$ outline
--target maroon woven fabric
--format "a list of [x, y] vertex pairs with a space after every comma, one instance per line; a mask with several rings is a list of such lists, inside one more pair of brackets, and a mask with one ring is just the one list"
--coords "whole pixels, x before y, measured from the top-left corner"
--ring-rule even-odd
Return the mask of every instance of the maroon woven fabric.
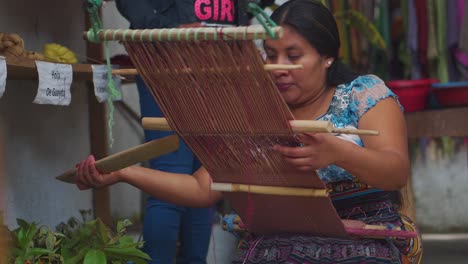
[[[191, 42], [125, 43], [129, 55], [146, 83], [172, 128], [180, 135], [210, 173], [214, 182], [249, 184], [271, 186], [302, 187], [325, 189], [324, 185], [315, 172], [304, 173], [294, 172], [272, 148], [276, 144], [298, 145], [288, 121], [293, 117], [269, 75], [263, 68], [263, 63], [252, 41], [230, 41], [208, 42]], [[262, 195], [247, 193], [226, 193], [226, 197], [251, 232], [262, 234], [271, 233], [307, 233], [328, 236], [347, 236], [344, 227], [329, 198]]]

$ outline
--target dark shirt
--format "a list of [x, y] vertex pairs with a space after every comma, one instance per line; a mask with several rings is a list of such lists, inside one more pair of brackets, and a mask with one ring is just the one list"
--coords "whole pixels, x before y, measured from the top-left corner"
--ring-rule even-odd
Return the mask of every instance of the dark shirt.
[[248, 25], [248, 18], [245, 9], [247, 0], [154, 0], [116, 0], [117, 7], [119, 11], [130, 23], [130, 28], [134, 29], [155, 28], [172, 28], [177, 27], [181, 24], [187, 24], [197, 22], [204, 22], [208, 24], [235, 25]]

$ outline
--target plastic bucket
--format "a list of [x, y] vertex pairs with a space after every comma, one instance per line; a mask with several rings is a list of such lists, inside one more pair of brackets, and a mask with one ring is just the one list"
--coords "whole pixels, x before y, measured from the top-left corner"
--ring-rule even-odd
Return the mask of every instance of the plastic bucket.
[[468, 105], [468, 82], [448, 82], [446, 83], [442, 83], [432, 84], [432, 92], [438, 104], [443, 107], [458, 106]]
[[398, 96], [399, 101], [404, 108], [405, 112], [409, 112], [420, 111], [426, 109], [428, 102], [428, 97], [431, 90], [431, 85], [438, 82], [438, 80], [432, 79], [420, 79], [418, 80], [398, 80], [390, 81], [386, 83], [389, 88]]

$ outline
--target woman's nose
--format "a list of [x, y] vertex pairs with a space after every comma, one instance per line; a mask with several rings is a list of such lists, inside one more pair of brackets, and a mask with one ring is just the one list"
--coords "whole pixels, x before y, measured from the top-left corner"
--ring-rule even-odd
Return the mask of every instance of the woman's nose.
[[287, 75], [289, 74], [289, 70], [281, 69], [277, 70], [273, 70], [272, 72], [273, 76], [277, 78], [281, 76]]
[[[275, 64], [284, 65], [292, 65], [293, 63], [289, 60], [287, 56], [278, 56], [277, 60], [276, 60]], [[281, 71], [283, 70], [279, 70], [277, 71]], [[288, 72], [287, 69], [286, 72]]]
[[[273, 64], [288, 65], [292, 63], [283, 56], [278, 56], [275, 60], [269, 62]], [[280, 77], [280, 76], [289, 74], [289, 70], [281, 69], [276, 69], [278, 70], [273, 70], [272, 73], [274, 77]]]

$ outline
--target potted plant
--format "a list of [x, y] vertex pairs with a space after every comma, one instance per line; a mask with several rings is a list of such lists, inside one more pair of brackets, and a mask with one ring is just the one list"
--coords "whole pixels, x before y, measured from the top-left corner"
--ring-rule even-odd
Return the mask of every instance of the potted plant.
[[150, 257], [139, 249], [143, 242], [134, 242], [133, 238], [125, 234], [127, 229], [132, 223], [128, 220], [119, 221], [116, 226], [116, 230], [111, 230], [99, 219], [87, 220], [85, 215], [91, 213], [88, 211], [80, 211], [84, 220], [80, 221], [75, 218], [70, 218], [66, 223], [62, 223], [54, 230], [47, 226], [40, 226], [34, 222], [30, 223], [20, 219], [16, 220], [19, 227], [11, 232], [12, 237], [12, 241], [6, 263], [23, 264], [27, 263], [30, 264], [56, 263], [73, 264], [78, 263], [91, 264], [111, 263], [115, 264], [132, 262], [136, 264], [145, 263]]

